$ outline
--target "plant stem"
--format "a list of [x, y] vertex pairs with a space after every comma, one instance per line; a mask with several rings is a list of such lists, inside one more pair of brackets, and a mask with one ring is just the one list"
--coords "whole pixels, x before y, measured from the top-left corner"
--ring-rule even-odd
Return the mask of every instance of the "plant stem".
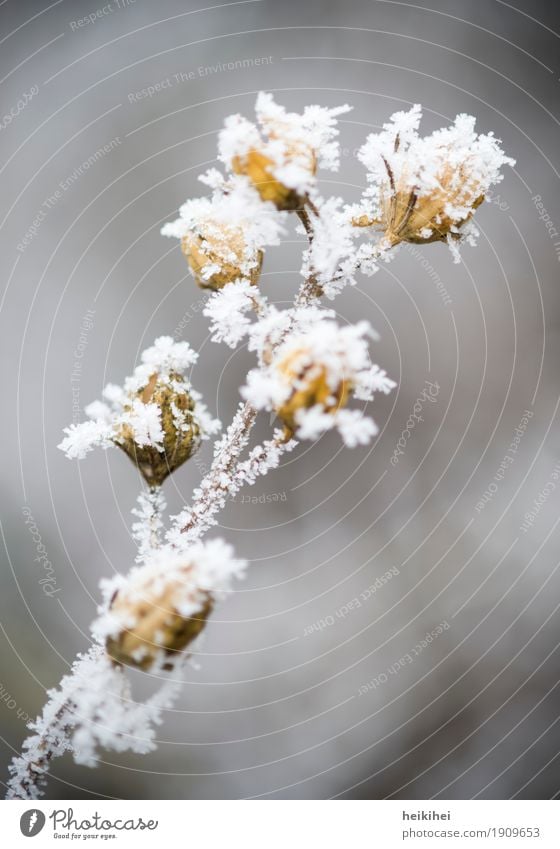
[[231, 491], [239, 457], [248, 443], [249, 436], [257, 416], [257, 410], [246, 402], [237, 412], [223, 438], [218, 445], [210, 470], [203, 479], [196, 493], [188, 518], [181, 531], [187, 538], [200, 535], [214, 523], [213, 518], [214, 514], [223, 508]]

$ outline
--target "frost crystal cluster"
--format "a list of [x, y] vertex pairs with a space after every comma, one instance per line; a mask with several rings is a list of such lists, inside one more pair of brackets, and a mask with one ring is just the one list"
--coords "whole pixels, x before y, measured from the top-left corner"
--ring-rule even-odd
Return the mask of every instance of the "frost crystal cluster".
[[[98, 615], [92, 626], [92, 648], [78, 659], [49, 700], [12, 765], [8, 794], [12, 798], [38, 798], [53, 759], [70, 749], [78, 763], [95, 766], [101, 749], [149, 751], [154, 747], [154, 729], [178, 692], [179, 673], [214, 609], [244, 575], [246, 565], [222, 539], [203, 539], [232, 494], [275, 468], [303, 440], [316, 440], [333, 430], [348, 448], [367, 445], [379, 432], [368, 406], [397, 386], [384, 369], [370, 360], [370, 347], [378, 338], [367, 320], [344, 325], [320, 299], [332, 300], [362, 275], [366, 285], [381, 263], [392, 260], [402, 243], [448, 242], [457, 260], [460, 240], [474, 243], [473, 216], [492, 185], [502, 180], [501, 167], [514, 164], [492, 134], [477, 135], [472, 117], [459, 115], [451, 126], [420, 137], [421, 107], [394, 114], [381, 132], [369, 135], [357, 156], [367, 170], [367, 185], [359, 203], [349, 204], [339, 197], [322, 197], [317, 179], [321, 169], [336, 171], [339, 165], [338, 120], [350, 107], [307, 106], [301, 114], [288, 111], [265, 92], [257, 97], [255, 121], [238, 114], [227, 118], [217, 146], [223, 172], [213, 168], [200, 176], [206, 195], [185, 201], [178, 218], [162, 227], [164, 236], [178, 239], [196, 285], [209, 292], [205, 308], [212, 341], [234, 348], [244, 344], [255, 360], [241, 388], [239, 406], [223, 435], [214, 442], [213, 461], [180, 513], [167, 519], [162, 483], [194, 455], [202, 440], [216, 435], [221, 424], [211, 416], [188, 377], [199, 356], [188, 344], [163, 335], [141, 355], [141, 361], [121, 387], [110, 383], [103, 391], [103, 399], [86, 407], [87, 421], [69, 426], [59, 447], [69, 458], [81, 460], [95, 447], [119, 447], [136, 465], [144, 484], [133, 512], [132, 536], [138, 548], [134, 565], [102, 583]], [[305, 238], [299, 283], [290, 306], [274, 296], [274, 282], [264, 291], [262, 274], [268, 250], [294, 234]], [[135, 701], [127, 668], [156, 673], [161, 686], [150, 699]], [[261, 444], [250, 445], [252, 429], [261, 411], [272, 432]]]

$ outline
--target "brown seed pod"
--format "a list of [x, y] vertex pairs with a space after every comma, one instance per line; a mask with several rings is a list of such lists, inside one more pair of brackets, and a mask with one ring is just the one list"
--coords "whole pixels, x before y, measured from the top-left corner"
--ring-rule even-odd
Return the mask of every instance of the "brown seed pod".
[[[136, 465], [149, 486], [161, 485], [167, 476], [192, 456], [200, 446], [200, 429], [194, 413], [195, 402], [187, 390], [181, 391], [181, 386], [185, 383], [180, 375], [171, 373], [167, 382], [160, 381], [157, 374], [152, 375], [147, 385], [137, 393], [136, 398], [145, 404], [154, 404], [159, 407], [163, 436], [163, 451], [149, 445], [140, 445], [135, 441], [133, 428], [128, 424], [122, 425], [115, 442], [130, 458]], [[125, 413], [132, 407], [124, 407]]]
[[350, 381], [344, 379], [334, 389], [327, 383], [327, 372], [324, 366], [311, 363], [302, 362], [302, 355], [305, 351], [295, 351], [278, 363], [277, 368], [287, 382], [291, 384], [297, 381], [298, 385], [289, 397], [276, 411], [278, 416], [283, 422], [287, 438], [292, 438], [297, 428], [296, 415], [298, 410], [311, 408], [317, 405], [322, 406], [325, 413], [332, 413], [346, 405], [351, 389]]
[[[106, 651], [115, 663], [134, 666], [146, 670], [165, 655], [170, 660], [185, 649], [201, 632], [212, 609], [213, 602], [208, 593], [204, 594], [197, 612], [187, 616], [181, 613], [181, 605], [185, 600], [185, 587], [179, 576], [160, 586], [161, 578], [148, 577], [142, 582], [136, 583], [133, 592], [126, 588], [117, 592], [110, 605], [110, 610], [128, 624], [117, 634], [106, 639]], [[167, 661], [162, 668], [169, 669], [173, 664]], [[186, 579], [191, 567], [187, 565], [184, 570]]]
[[[261, 149], [251, 149], [246, 154], [233, 157], [232, 166], [234, 172], [248, 177], [263, 201], [271, 201], [280, 210], [292, 211], [303, 206], [305, 198], [292, 188], [285, 185], [274, 176], [275, 161], [267, 152], [267, 145], [263, 144]], [[287, 147], [285, 158], [286, 165], [296, 161], [298, 165], [304, 167], [312, 176], [316, 171], [316, 159], [313, 150], [306, 146], [292, 142]]]
[[[365, 214], [353, 219], [352, 224], [357, 227], [380, 226], [384, 231], [385, 240], [393, 246], [403, 242], [418, 244], [424, 244], [460, 238], [460, 229], [471, 219], [474, 212], [484, 200], [484, 195], [479, 194], [476, 185], [469, 183], [467, 179], [457, 181], [455, 172], [450, 168], [440, 176], [440, 188], [427, 195], [418, 196], [415, 190], [407, 187], [406, 171], [397, 183], [390, 166], [385, 162], [389, 183], [389, 190], [382, 193], [380, 201], [381, 214], [379, 218], [371, 218]], [[467, 204], [471, 209], [469, 215], [458, 221], [450, 217], [445, 211], [449, 204], [462, 206]]]
[[[181, 240], [182, 251], [186, 257], [196, 282], [203, 289], [220, 290], [226, 285], [240, 278], [249, 278], [253, 286], [258, 283], [263, 261], [263, 251], [256, 251], [251, 261], [246, 260], [246, 246], [242, 228], [222, 227], [214, 227], [209, 231], [203, 228], [201, 234], [189, 233]], [[213, 272], [205, 277], [204, 270], [216, 265], [220, 269]], [[250, 269], [247, 275], [247, 265]]]

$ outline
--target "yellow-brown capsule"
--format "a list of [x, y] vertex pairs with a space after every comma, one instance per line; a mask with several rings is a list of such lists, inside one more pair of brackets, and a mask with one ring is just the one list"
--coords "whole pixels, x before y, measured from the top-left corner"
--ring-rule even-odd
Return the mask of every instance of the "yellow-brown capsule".
[[296, 419], [298, 411], [320, 405], [325, 413], [333, 413], [347, 404], [350, 392], [352, 388], [350, 381], [342, 379], [334, 389], [327, 382], [327, 371], [325, 366], [306, 362], [305, 351], [301, 350], [291, 353], [278, 363], [277, 369], [285, 381], [295, 387], [287, 400], [275, 411], [284, 425], [286, 438], [292, 438], [298, 426]]
[[[390, 245], [394, 246], [402, 242], [423, 244], [460, 238], [460, 229], [471, 219], [474, 212], [484, 200], [484, 195], [477, 192], [477, 185], [456, 179], [456, 173], [450, 168], [440, 176], [440, 187], [429, 194], [418, 196], [414, 188], [408, 188], [405, 175], [396, 183], [389, 165], [385, 163], [389, 179], [389, 185], [386, 191], [381, 193], [379, 218], [373, 218], [365, 214], [353, 219], [353, 225], [359, 227], [378, 226], [384, 230], [384, 237]], [[451, 206], [469, 206], [471, 210], [467, 216], [459, 220], [453, 219], [444, 211]]]
[[[263, 201], [271, 201], [280, 210], [294, 210], [302, 207], [306, 198], [292, 188], [285, 185], [275, 176], [276, 161], [268, 151], [267, 144], [263, 143], [259, 149], [253, 148], [244, 154], [233, 157], [232, 162], [232, 168], [234, 172], [248, 177]], [[316, 158], [314, 152], [310, 147], [292, 141], [286, 144], [283, 164], [288, 165], [295, 163], [312, 177], [316, 171]]]
[[247, 278], [254, 286], [258, 283], [263, 261], [263, 252], [259, 250], [247, 256], [247, 248], [242, 227], [229, 227], [225, 225], [213, 225], [211, 229], [201, 228], [199, 233], [188, 233], [182, 238], [181, 245], [197, 284], [204, 289], [218, 290], [240, 278]]
[[[161, 485], [167, 476], [192, 456], [200, 446], [200, 428], [195, 415], [195, 401], [187, 390], [181, 375], [171, 373], [167, 382], [160, 381], [158, 374], [153, 374], [147, 384], [135, 396], [142, 404], [155, 404], [159, 409], [163, 437], [161, 450], [151, 445], [140, 445], [135, 441], [133, 425], [123, 424], [114, 442], [131, 458], [149, 486]], [[130, 405], [123, 408], [125, 413], [133, 409]]]
[[[163, 657], [167, 657], [169, 661], [162, 668], [170, 668], [172, 658], [182, 652], [201, 633], [214, 604], [209, 594], [204, 594], [198, 610], [187, 617], [180, 611], [186, 594], [180, 575], [160, 587], [161, 577], [148, 577], [139, 585], [137, 581], [132, 592], [124, 588], [115, 593], [109, 610], [128, 625], [106, 639], [106, 652], [115, 663], [133, 666], [146, 670]], [[184, 567], [184, 577], [187, 581], [190, 565]]]

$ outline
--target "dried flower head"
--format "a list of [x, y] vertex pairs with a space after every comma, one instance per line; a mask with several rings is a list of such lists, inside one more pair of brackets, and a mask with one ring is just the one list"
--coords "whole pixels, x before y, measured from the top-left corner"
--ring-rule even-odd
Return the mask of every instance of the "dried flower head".
[[402, 242], [422, 243], [445, 241], [451, 244], [467, 235], [470, 241], [476, 233], [468, 226], [477, 207], [482, 203], [490, 186], [502, 180], [501, 166], [516, 164], [500, 149], [500, 142], [492, 134], [478, 135], [475, 131], [475, 118], [462, 114], [457, 116], [454, 123], [423, 138], [417, 134], [422, 112], [420, 106], [416, 105], [408, 112], [395, 113], [380, 133], [370, 135], [359, 152], [359, 158], [368, 170], [369, 187], [352, 222], [359, 227], [375, 225], [381, 228], [388, 245], [396, 245]]
[[313, 439], [332, 428], [338, 429], [347, 445], [365, 444], [377, 431], [373, 421], [356, 410], [352, 411], [344, 409], [350, 397], [371, 401], [375, 391], [389, 392], [396, 384], [376, 366], [372, 366], [369, 358], [367, 336], [374, 335], [368, 322], [342, 328], [329, 318], [317, 319], [307, 327], [301, 325], [298, 331], [280, 347], [270, 363], [249, 373], [247, 383], [241, 394], [258, 409], [273, 410], [284, 424], [286, 438]]
[[233, 549], [221, 540], [215, 540], [204, 544], [195, 542], [186, 553], [167, 546], [153, 553], [144, 565], [134, 568], [125, 579], [121, 575], [103, 584], [105, 603], [100, 616], [94, 625], [96, 636], [105, 643], [107, 653], [115, 662], [147, 669], [157, 662], [167, 668], [173, 657], [182, 652], [201, 632], [217, 598], [230, 591], [232, 578], [243, 576], [246, 563], [233, 557]]
[[150, 486], [160, 485], [170, 473], [188, 459], [198, 448], [201, 440], [216, 432], [220, 423], [211, 418], [198, 393], [193, 389], [183, 371], [197, 360], [197, 355], [186, 342], [175, 343], [171, 337], [159, 337], [152, 347], [143, 352], [140, 364], [121, 387], [109, 384], [103, 392], [104, 402], [94, 402], [85, 409], [91, 420], [65, 429], [65, 438], [59, 446], [70, 458], [82, 458], [95, 446], [118, 446], [130, 457]]
[[227, 119], [219, 141], [220, 158], [228, 168], [236, 174], [245, 176], [255, 188], [263, 201], [271, 201], [279, 210], [293, 210], [301, 207], [314, 185], [317, 166], [336, 170], [338, 166], [338, 145], [334, 140], [338, 134], [335, 117], [349, 110], [348, 106], [329, 109], [313, 106], [307, 107], [302, 114], [290, 113], [274, 102], [271, 94], [259, 93], [256, 104], [257, 126], [238, 114]]

